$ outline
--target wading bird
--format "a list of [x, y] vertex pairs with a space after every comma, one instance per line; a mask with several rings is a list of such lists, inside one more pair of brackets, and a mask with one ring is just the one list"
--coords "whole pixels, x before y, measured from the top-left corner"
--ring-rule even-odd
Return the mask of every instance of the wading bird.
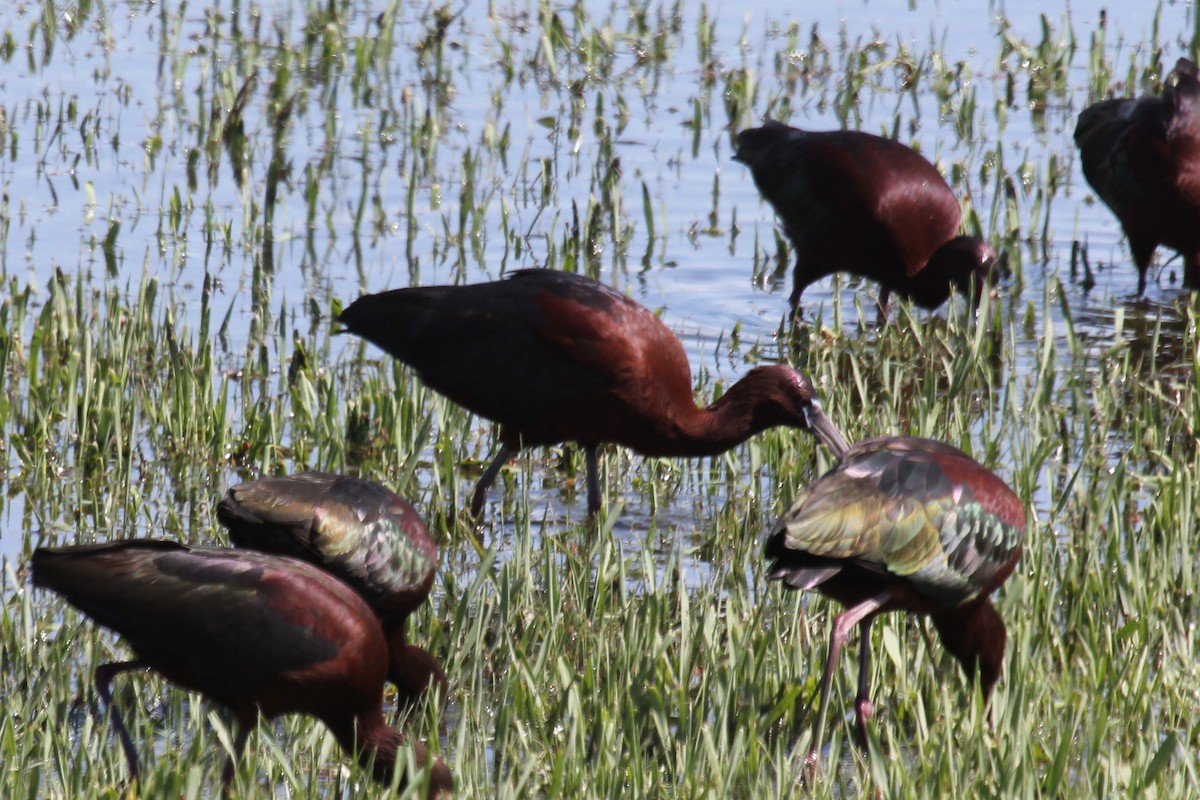
[[953, 446], [927, 439], [895, 437], [861, 441], [843, 454], [839, 464], [800, 494], [777, 522], [767, 541], [768, 577], [796, 590], [814, 589], [847, 607], [834, 621], [820, 691], [820, 704], [807, 764], [810, 770], [817, 764], [833, 675], [847, 635], [856, 624], [860, 631], [859, 680], [855, 708], [859, 739], [865, 744], [871, 708], [869, 693], [869, 628], [877, 614], [894, 610], [929, 615], [946, 649], [958, 660], [970, 678], [977, 674], [985, 702], [1000, 676], [1006, 639], [1005, 625], [988, 597], [1015, 569], [1026, 528], [1025, 505], [1001, 479]]
[[284, 477], [268, 477], [231, 487], [218, 505], [217, 516], [237, 547], [297, 557], [328, 570], [358, 591], [375, 611], [389, 645], [389, 679], [397, 686], [402, 703], [414, 703], [431, 685], [440, 688], [443, 700], [446, 695], [446, 679], [438, 661], [425, 649], [406, 643], [406, 620], [428, 599], [437, 565], [437, 550], [421, 517], [409, 503], [376, 482], [312, 471]]
[[1191, 60], [1180, 58], [1174, 70], [1175, 84], [1158, 97], [1108, 99], [1089, 106], [1079, 115], [1074, 137], [1080, 152], [1083, 172], [1089, 184], [1120, 221], [1139, 273], [1138, 296], [1144, 293], [1149, 265], [1159, 243], [1180, 252], [1184, 260], [1184, 284], [1200, 289], [1200, 96], [1200, 83], [1197, 79], [1197, 67]]
[[784, 364], [754, 367], [707, 408], [696, 407], [687, 357], [679, 340], [652, 312], [630, 298], [590, 278], [552, 270], [520, 270], [503, 280], [472, 285], [406, 288], [360, 297], [341, 313], [340, 323], [415, 369], [427, 385], [480, 416], [499, 423], [501, 448], [477, 483], [471, 506], [472, 515], [480, 514], [489, 488], [504, 463], [520, 448], [574, 441], [583, 446], [587, 463], [588, 513], [598, 512], [601, 503], [596, 447], [616, 443], [648, 456], [702, 457], [722, 453], [765, 429], [782, 425], [808, 430], [834, 449], [846, 446], [822, 411], [810, 379]]
[[794, 287], [788, 302], [797, 312], [803, 290], [816, 281], [835, 272], [849, 272], [880, 283], [879, 320], [884, 323], [890, 294], [896, 293], [929, 310], [944, 304], [954, 288], [977, 297], [1000, 270], [994, 249], [978, 237], [958, 235], [961, 213], [959, 202], [936, 168], [926, 159], [900, 142], [857, 131], [803, 131], [769, 119], [763, 126], [738, 133], [735, 159], [747, 165], [759, 190], [775, 210], [795, 251]]
[[[222, 791], [228, 793], [237, 759], [258, 719], [289, 713], [309, 714], [325, 722], [343, 748], [371, 766], [375, 780], [387, 783], [404, 759], [397, 759], [405, 735], [384, 724], [381, 695], [387, 670], [387, 646], [377, 619], [357, 592], [325, 571], [295, 559], [243, 550], [195, 548], [160, 540], [129, 540], [103, 544], [37, 549], [32, 556], [33, 584], [56, 592], [88, 616], [121, 635], [135, 651], [134, 660], [102, 664], [95, 671], [96, 685], [126, 755], [131, 776], [138, 776], [138, 761], [133, 742], [112, 700], [111, 683], [116, 675], [130, 670], [153, 669], [170, 681], [232, 709], [238, 727], [232, 753], [222, 772]], [[451, 773], [443, 762], [430, 756], [422, 744], [413, 744], [414, 760], [421, 769], [429, 769], [429, 795], [452, 789]]]

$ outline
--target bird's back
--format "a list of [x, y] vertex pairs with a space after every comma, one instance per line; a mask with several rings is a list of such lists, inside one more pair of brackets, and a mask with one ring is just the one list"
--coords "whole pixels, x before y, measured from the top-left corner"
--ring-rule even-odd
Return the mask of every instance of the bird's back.
[[1013, 571], [1025, 533], [1025, 507], [1004, 482], [955, 447], [933, 440], [895, 437], [862, 441], [849, 450], [838, 465], [799, 495], [775, 526], [768, 540], [766, 553], [771, 562], [770, 576], [797, 588], [821, 588], [845, 603], [858, 602], [887, 584], [901, 584], [915, 594], [917, 611], [955, 608], [991, 592]]
[[1079, 150], [1084, 176], [1100, 198], [1119, 216], [1145, 193], [1147, 184], [1137, 173], [1137, 162], [1148, 157], [1155, 158], [1164, 155], [1169, 103], [1161, 97], [1107, 99], [1089, 106], [1080, 113], [1074, 135]]
[[529, 446], [567, 441], [613, 441], [613, 420], [624, 419], [628, 391], [658, 393], [665, 384], [671, 392], [691, 394], [690, 373], [681, 343], [659, 319], [642, 305], [598, 282], [575, 274], [541, 269], [519, 271], [500, 281], [462, 286], [401, 289], [358, 298], [339, 318], [350, 331], [364, 337], [414, 368], [429, 386], [465, 408], [505, 426], [507, 443]]
[[1167, 138], [1176, 166], [1178, 176], [1176, 181], [1180, 192], [1200, 216], [1200, 81], [1197, 76], [1197, 65], [1187, 59], [1180, 59], [1175, 69], [1176, 83], [1169, 92], [1174, 113], [1168, 127]]
[[900, 142], [864, 132], [851, 130], [807, 131], [770, 120], [761, 127], [744, 130], [738, 136], [738, 146], [735, 158], [748, 165], [760, 191], [774, 204], [778, 201], [785, 209], [789, 203], [802, 201], [802, 189], [817, 193], [818, 199], [844, 211], [873, 212], [894, 192], [905, 193], [920, 201], [933, 201], [940, 207], [947, 196], [951, 202], [950, 210], [958, 209], [957, 201], [934, 165], [911, 148]]
[[330, 571], [359, 591], [385, 620], [408, 615], [427, 599], [437, 565], [437, 550], [421, 517], [409, 503], [377, 483], [352, 477], [311, 471], [284, 477], [265, 478], [231, 487], [218, 505], [217, 518], [229, 531], [232, 542], [239, 547], [297, 557]]
[[246, 551], [191, 547], [160, 540], [128, 540], [95, 545], [36, 549], [31, 560], [34, 584], [55, 591], [94, 620], [122, 635], [139, 657], [174, 682], [241, 711], [252, 705], [268, 716], [294, 711], [318, 713], [291, 694], [296, 685], [314, 683], [330, 696], [356, 696], [375, 679], [380, 693], [386, 669], [386, 648], [379, 625], [362, 599], [341, 581], [308, 564], [293, 559]]

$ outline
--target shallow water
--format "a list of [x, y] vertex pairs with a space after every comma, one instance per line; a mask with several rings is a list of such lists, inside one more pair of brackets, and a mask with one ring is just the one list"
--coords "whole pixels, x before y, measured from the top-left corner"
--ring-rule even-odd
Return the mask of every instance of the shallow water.
[[[744, 167], [731, 161], [731, 133], [767, 113], [810, 128], [850, 127], [898, 135], [936, 161], [979, 215], [984, 234], [1008, 246], [1018, 279], [1008, 283], [1005, 302], [1018, 312], [1029, 304], [1061, 333], [1061, 302], [1071, 309], [1077, 335], [1099, 348], [1112, 341], [1117, 314], [1127, 337], [1162, 322], [1166, 341], [1184, 349], [1175, 264], [1155, 273], [1146, 300], [1132, 299], [1137, 277], [1115, 220], [1084, 185], [1070, 139], [1076, 114], [1088, 103], [1088, 46], [1106, 9], [1108, 58], [1117, 71], [1143, 66], [1160, 47], [1165, 70], [1186, 50], [1195, 14], [1188, 4], [1073, 2], [879, 2], [779, 4], [752, 2], [648, 7], [643, 33], [623, 3], [555, 7], [565, 26], [616, 44], [613, 59], [600, 65], [510, 59], [539, 51], [537, 5], [468, 3], [447, 25], [440, 60], [412, 46], [428, 33], [429, 8], [404, 4], [394, 33], [406, 42], [390, 63], [367, 67], [379, 93], [364, 99], [346, 75], [330, 82], [314, 73], [308, 107], [296, 113], [287, 143], [288, 173], [273, 219], [274, 271], [267, 280], [273, 309], [329, 308], [330, 300], [412, 283], [475, 282], [543, 263], [601, 192], [619, 207], [619, 231], [602, 232], [586, 266], [654, 309], [680, 334], [697, 370], [728, 383], [745, 371], [752, 347], [776, 355], [791, 271], [775, 263], [775, 220]], [[188, 150], [202, 142], [213, 85], [227, 110], [241, 87], [236, 44], [264, 64], [257, 92], [264, 92], [277, 39], [295, 42], [303, 7], [285, 2], [187, 8], [181, 21], [153, 3], [115, 2], [77, 25], [63, 9], [54, 31], [27, 38], [44, 5], [18, 1], [0, 10], [0, 29], [16, 37], [1, 79], [4, 112], [0, 180], [4, 193], [0, 270], [6, 286], [45, 285], [56, 269], [99, 284], [136, 287], [143, 274], [160, 278], [166, 292], [196, 315], [206, 273], [220, 281], [216, 317], [231, 313], [226, 357], [235, 364], [252, 322], [252, 284], [271, 127], [254, 101], [244, 109], [252, 156], [247, 182], [239, 187], [228, 157], [200, 158], [194, 187], [189, 185]], [[7, 461], [0, 519], [0, 555], [14, 556], [55, 522], [27, 509], [18, 487], [22, 464]], [[1022, 82], [1046, 24], [1060, 50], [1069, 26], [1078, 48], [1066, 60], [1066, 90], [1035, 102]], [[639, 547], [653, 528], [693, 528], [691, 497], [657, 510], [630, 493], [616, 535]], [[954, 87], [943, 106], [929, 86], [907, 92], [894, 65], [881, 58], [941, 59]], [[858, 326], [845, 278], [825, 280], [805, 293], [805, 312], [827, 325], [838, 312]], [[402, 137], [409, 122], [425, 118], [441, 130], [432, 162]], [[880, 62], [871, 83], [847, 101], [846, 67], [862, 55]], [[729, 120], [729, 82], [740, 76], [758, 85], [752, 106]], [[1071, 273], [1072, 242], [1085, 240], [1096, 281], [1091, 289]], [[1036, 325], [1018, 343], [1017, 373], [1035, 365], [1044, 326]], [[364, 3], [343, 24], [349, 33], [373, 30], [384, 4]], [[552, 517], [581, 514], [580, 500], [564, 509], [561, 490], [552, 486], [534, 498]], [[1000, 160], [1017, 180], [1007, 208], [1005, 187], [982, 165]], [[957, 131], [953, 112], [972, 96], [978, 110], [970, 130]], [[712, 22], [712, 52], [701, 58], [700, 15]], [[309, 206], [305, 175], [329, 163]], [[868, 324], [877, 287], [867, 285], [860, 295]], [[111, 266], [100, 244], [119, 222]], [[1018, 76], [1012, 103], [1004, 101], [1010, 74]], [[642, 196], [648, 197], [655, 236], [650, 236]], [[658, 47], [668, 54], [657, 67], [647, 55]]]

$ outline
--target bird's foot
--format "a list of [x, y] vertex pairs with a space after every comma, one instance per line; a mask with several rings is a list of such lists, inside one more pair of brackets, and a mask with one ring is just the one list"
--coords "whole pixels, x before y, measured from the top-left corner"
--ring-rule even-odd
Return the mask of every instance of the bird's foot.
[[860, 745], [865, 749], [868, 742], [868, 723], [874, 713], [874, 705], [868, 700], [857, 700], [855, 704], [856, 720]]
[[820, 755], [818, 746], [814, 744], [813, 748], [810, 750], [805, 759], [805, 763], [800, 777], [801, 783], [810, 784], [815, 778], [818, 770]]

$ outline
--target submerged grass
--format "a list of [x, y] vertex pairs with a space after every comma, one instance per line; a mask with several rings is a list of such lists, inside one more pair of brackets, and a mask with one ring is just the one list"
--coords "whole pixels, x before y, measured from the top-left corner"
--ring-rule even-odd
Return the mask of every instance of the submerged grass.
[[[403, 724], [442, 751], [464, 797], [932, 797], [1186, 797], [1200, 795], [1200, 614], [1195, 540], [1198, 481], [1197, 305], [1078, 308], [1053, 272], [1051, 208], [1066, 186], [1062, 155], [1019, 157], [985, 138], [1021, 103], [1051, 114], [1067, 100], [1076, 38], [1069, 19], [1045, 18], [1032, 44], [1005, 23], [997, 72], [1009, 95], [992, 105], [977, 95], [970, 67], [883, 36], [866, 41], [792, 24], [745, 28], [732, 50], [708, 8], [689, 24], [682, 5], [598, 9], [581, 3], [492, 8], [485, 24], [453, 6], [335, 2], [270, 14], [206, 14], [206, 48], [183, 50], [185, 20], [162, 8], [159, 118], [128, 133], [101, 107], [78, 120], [52, 96], [7, 111], [6, 152], [11, 167], [35, 144], [43, 176], [63, 161], [101, 162], [143, 132], [137, 186], [85, 211], [77, 271], [19, 272], [14, 248], [37, 248], [36, 208], [14, 190], [0, 215], [5, 296], [0, 297], [0, 519], [5, 531], [0, 630], [0, 743], [5, 797], [124, 797], [126, 769], [90, 681], [93, 668], [128, 651], [55, 598], [29, 590], [25, 567], [31, 547], [139, 535], [223, 543], [212, 508], [230, 481], [313, 466], [383, 480], [422, 508], [443, 552], [433, 603], [417, 616], [413, 637], [442, 657], [451, 685], [446, 708], [419, 707]], [[650, 115], [693, 41], [697, 65], [683, 142], [663, 147], [663, 173], [686, 171], [706, 144], [725, 148], [732, 128], [809, 103], [843, 120], [877, 119], [879, 103], [895, 104], [883, 128], [905, 139], [922, 115], [918, 94], [928, 93], [956, 137], [942, 164], [969, 204], [968, 220], [1006, 248], [1016, 274], [1003, 298], [974, 316], [954, 304], [934, 316], [899, 305], [888, 328], [873, 329], [872, 292], [834, 278], [831, 302], [799, 328], [761, 337], [738, 326], [703, 345], [734, 366], [785, 358], [809, 372], [848, 439], [902, 433], [942, 437], [994, 468], [1029, 502], [1030, 531], [1021, 564], [997, 597], [1010, 634], [1006, 668], [988, 713], [956, 665], [915, 621], [896, 615], [873, 627], [875, 738], [866, 752], [853, 747], [847, 722], [857, 665], [848, 654], [838, 673], [823, 769], [809, 785], [800, 784], [833, 607], [822, 599], [782, 591], [762, 576], [761, 533], [798, 490], [831, 466], [830, 456], [797, 431], [771, 431], [720, 457], [683, 461], [604, 453], [607, 509], [595, 523], [583, 518], [582, 456], [569, 446], [525, 453], [502, 472], [480, 528], [461, 512], [494, 443], [487, 425], [425, 389], [409, 372], [364, 344], [335, 336], [330, 320], [359, 286], [379, 289], [370, 270], [391, 270], [396, 285], [428, 278], [470, 281], [536, 263], [628, 282], [627, 253], [653, 276], [682, 245], [712, 237], [733, 256], [747, 208], [729, 208], [720, 173], [706, 178], [690, 224], [647, 162], [620, 161], [632, 116]], [[125, 675], [117, 691], [147, 769], [140, 796], [212, 797], [232, 734], [218, 711], [153, 676]], [[369, 781], [318, 724], [294, 718], [261, 726], [237, 772], [242, 796], [341, 797], [362, 794]], [[53, 46], [89, 30], [111, 43], [114, 23], [97, 4], [79, 3], [69, 20], [48, 3], [7, 33], [44, 65], [67, 54]], [[1088, 96], [1160, 59], [1158, 46], [1111, 64], [1100, 31], [1088, 55]], [[745, 262], [755, 285], [789, 280], [787, 242], [756, 228]], [[534, 137], [506, 106], [507, 94], [531, 85], [546, 104]], [[454, 106], [483, 67], [494, 68], [475, 120]], [[730, 379], [696, 360], [697, 396], [710, 401]], [[367, 255], [400, 234], [394, 265]], [[72, 121], [80, 141], [53, 132]]]

